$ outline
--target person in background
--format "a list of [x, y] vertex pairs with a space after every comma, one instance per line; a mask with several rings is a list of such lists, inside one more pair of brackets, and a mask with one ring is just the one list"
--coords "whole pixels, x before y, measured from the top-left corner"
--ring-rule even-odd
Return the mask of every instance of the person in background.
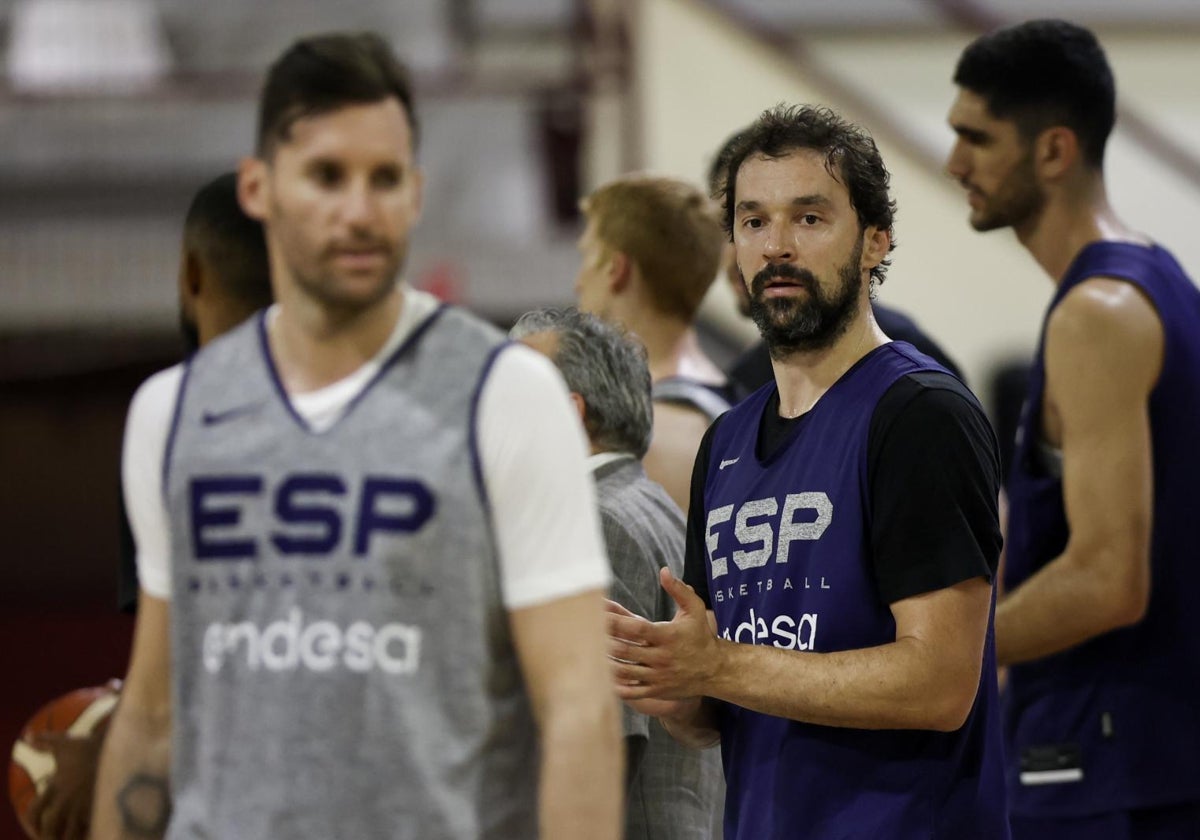
[[[266, 247], [261, 224], [244, 213], [237, 200], [237, 174], [230, 171], [208, 182], [193, 196], [184, 220], [178, 281], [180, 328], [189, 353], [238, 325], [272, 302]], [[34, 803], [31, 818], [43, 840], [83, 840], [87, 837], [98, 758], [107, 729], [107, 719], [87, 738], [45, 734], [40, 745], [53, 753], [56, 771]], [[138, 588], [132, 534], [121, 504], [121, 546], [117, 601], [122, 612], [135, 612]]]
[[654, 432], [644, 464], [649, 477], [663, 485], [677, 504], [686, 512], [691, 467], [699, 441], [711, 422], [729, 407], [732, 396], [725, 375], [701, 348], [694, 325], [697, 311], [718, 270], [723, 237], [714, 208], [700, 191], [679, 180], [643, 175], [627, 175], [601, 186], [581, 202], [587, 226], [580, 240], [581, 267], [575, 284], [579, 309], [625, 326], [646, 345], [653, 384]]
[[[665, 567], [680, 576], [685, 540], [684, 517], [659, 485], [648, 478], [640, 463], [649, 446], [652, 422], [651, 383], [644, 346], [620, 329], [578, 309], [550, 309], [528, 312], [515, 323], [509, 334], [550, 357], [563, 375], [590, 442], [589, 466], [595, 481], [602, 529], [613, 572], [612, 598], [628, 610], [652, 620], [670, 620], [674, 604], [658, 584], [659, 571]], [[628, 784], [625, 840], [709, 840], [719, 822], [721, 803], [719, 754], [714, 750], [697, 750], [678, 743], [653, 719], [624, 706]]]
[[1102, 47], [1092, 32], [1065, 20], [1034, 20], [984, 35], [965, 48], [953, 73], [958, 92], [947, 117], [957, 137], [946, 168], [967, 190], [970, 225], [979, 232], [1010, 228], [1055, 285], [1031, 374], [1008, 483], [1005, 594], [996, 609], [997, 659], [1010, 667], [1005, 716], [1013, 831], [1017, 838], [1200, 838], [1200, 636], [1194, 630], [1193, 597], [1200, 583], [1195, 534], [1197, 476], [1200, 472], [1200, 292], [1168, 249], [1122, 221], [1109, 201], [1104, 172], [1105, 148], [1115, 122], [1115, 81]]

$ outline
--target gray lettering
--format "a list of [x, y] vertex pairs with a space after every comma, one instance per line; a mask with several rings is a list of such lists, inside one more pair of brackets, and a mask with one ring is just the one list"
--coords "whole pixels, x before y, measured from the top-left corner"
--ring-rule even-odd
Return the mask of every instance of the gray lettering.
[[735, 525], [735, 534], [740, 544], [746, 546], [760, 543], [760, 547], [749, 551], [735, 550], [732, 555], [735, 565], [741, 570], [761, 567], [767, 563], [774, 547], [774, 531], [770, 522], [765, 521], [751, 525], [748, 520], [774, 516], [778, 511], [778, 502], [773, 498], [748, 501], [739, 508]]
[[[788, 494], [785, 500], [779, 527], [779, 547], [776, 561], [783, 564], [788, 562], [790, 543], [797, 540], [815, 540], [820, 538], [831, 522], [833, 506], [825, 492], [805, 492], [796, 494]], [[802, 510], [811, 510], [817, 512], [814, 521], [802, 522], [794, 522], [796, 513]]]
[[726, 574], [728, 570], [727, 562], [728, 558], [715, 556], [718, 549], [719, 535], [714, 531], [714, 527], [731, 519], [734, 505], [730, 504], [710, 511], [707, 518], [706, 543], [710, 561], [711, 574], [713, 579], [717, 578]]

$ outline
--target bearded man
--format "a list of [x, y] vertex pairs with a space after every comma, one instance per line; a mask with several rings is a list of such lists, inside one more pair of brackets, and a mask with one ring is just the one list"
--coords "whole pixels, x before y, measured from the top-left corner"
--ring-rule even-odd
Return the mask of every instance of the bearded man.
[[660, 580], [678, 606], [672, 622], [649, 622], [610, 604], [610, 647], [620, 696], [638, 710], [656, 715], [676, 738], [695, 747], [720, 742], [726, 774], [725, 838], [1008, 838], [1008, 831], [991, 626], [1000, 538], [997, 514], [998, 462], [995, 438], [978, 402], [959, 380], [907, 343], [890, 341], [872, 317], [869, 287], [883, 280], [893, 242], [894, 203], [888, 194], [889, 175], [870, 136], [825, 108], [779, 107], [766, 112], [737, 139], [725, 165], [724, 215], [741, 275], [748, 279], [751, 313], [771, 352], [774, 379], [713, 423], [700, 446], [693, 475], [683, 583], [664, 571]]

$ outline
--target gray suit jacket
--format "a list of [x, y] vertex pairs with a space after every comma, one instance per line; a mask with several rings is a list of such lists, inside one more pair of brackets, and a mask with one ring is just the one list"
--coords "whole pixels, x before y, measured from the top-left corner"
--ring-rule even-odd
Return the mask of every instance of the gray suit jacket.
[[[685, 539], [685, 521], [682, 513], [661, 486], [647, 478], [640, 463], [633, 456], [601, 465], [594, 474], [603, 532], [614, 575], [612, 598], [626, 608], [653, 621], [671, 620], [675, 605], [659, 585], [658, 572], [665, 565], [681, 579]], [[657, 721], [623, 706], [626, 737], [647, 739], [640, 761], [633, 774], [628, 799], [626, 837], [630, 840], [707, 840], [718, 837], [724, 790], [718, 749], [699, 751], [679, 745]]]

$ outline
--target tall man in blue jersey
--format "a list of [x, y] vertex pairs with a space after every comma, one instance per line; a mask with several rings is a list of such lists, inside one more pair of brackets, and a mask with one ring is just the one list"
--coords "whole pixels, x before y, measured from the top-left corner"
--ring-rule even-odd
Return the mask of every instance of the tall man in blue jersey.
[[997, 457], [994, 436], [977, 402], [958, 380], [906, 343], [889, 341], [871, 316], [869, 287], [882, 279], [892, 245], [893, 203], [888, 195], [888, 174], [870, 137], [826, 109], [778, 107], [765, 113], [739, 138], [728, 159], [723, 209], [741, 273], [749, 281], [753, 316], [772, 352], [775, 379], [715, 422], [701, 445], [694, 472], [685, 564], [685, 584], [664, 573], [661, 580], [679, 608], [673, 622], [652, 624], [610, 605], [611, 648], [620, 695], [689, 744], [721, 744], [727, 784], [725, 838], [1003, 838], [1008, 837], [991, 632], [992, 580], [999, 554]]
[[1060, 20], [1029, 21], [980, 38], [964, 50], [954, 75], [959, 91], [948, 118], [958, 137], [947, 167], [969, 192], [971, 226], [982, 232], [1009, 226], [1057, 286], [1046, 316], [1020, 425], [1013, 467], [1007, 485], [1010, 506], [1004, 596], [996, 610], [997, 658], [1011, 666], [1005, 720], [1015, 837], [1094, 838], [1200, 837], [1200, 644], [1192, 603], [1200, 583], [1195, 521], [1200, 460], [1200, 293], [1168, 250], [1122, 223], [1108, 202], [1103, 173], [1104, 151], [1115, 120], [1115, 83], [1103, 51], [1091, 31]]

